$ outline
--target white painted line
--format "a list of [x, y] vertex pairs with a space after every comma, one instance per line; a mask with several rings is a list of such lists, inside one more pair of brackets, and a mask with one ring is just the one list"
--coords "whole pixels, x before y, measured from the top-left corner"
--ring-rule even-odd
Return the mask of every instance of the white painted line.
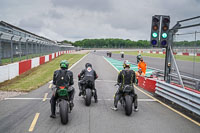
[[[3, 100], [42, 100], [44, 98], [6, 98]], [[47, 97], [46, 99], [48, 99]]]
[[[157, 100], [151, 99], [138, 99], [138, 101], [143, 102], [155, 102]], [[114, 99], [98, 99], [98, 101], [114, 101]], [[83, 101], [85, 99], [74, 99], [78, 101]]]
[[69, 69], [70, 70], [75, 66], [87, 56], [89, 54], [87, 54], [78, 61], [72, 65]]
[[[4, 100], [41, 100], [45, 98], [43, 98], [7, 98]], [[155, 101], [157, 100], [151, 99], [138, 99], [138, 101], [145, 101], [148, 102]], [[97, 99], [100, 101], [112, 101], [115, 99]], [[85, 100], [83, 99], [75, 99], [73, 100], [80, 101]], [[46, 98], [46, 100], [50, 100], [50, 98]]]
[[101, 82], [107, 82], [116, 83], [118, 81], [110, 80], [96, 80], [94, 81]]

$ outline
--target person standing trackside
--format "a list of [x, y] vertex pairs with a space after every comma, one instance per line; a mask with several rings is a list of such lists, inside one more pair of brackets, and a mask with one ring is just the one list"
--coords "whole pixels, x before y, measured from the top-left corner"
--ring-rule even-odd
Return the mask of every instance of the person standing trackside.
[[144, 74], [145, 76], [146, 72], [146, 69], [147, 65], [143, 60], [143, 58], [141, 58], [139, 63], [138, 64], [138, 70], [141, 69], [141, 70]]

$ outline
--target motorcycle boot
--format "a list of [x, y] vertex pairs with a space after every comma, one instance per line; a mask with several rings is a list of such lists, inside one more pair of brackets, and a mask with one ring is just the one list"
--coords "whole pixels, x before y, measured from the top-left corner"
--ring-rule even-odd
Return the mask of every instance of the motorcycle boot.
[[56, 104], [55, 98], [54, 95], [51, 99], [51, 113], [50, 117], [52, 118], [56, 118], [55, 111], [56, 106], [55, 108]]
[[98, 90], [94, 89], [94, 95], [95, 103], [98, 103], [97, 91]]

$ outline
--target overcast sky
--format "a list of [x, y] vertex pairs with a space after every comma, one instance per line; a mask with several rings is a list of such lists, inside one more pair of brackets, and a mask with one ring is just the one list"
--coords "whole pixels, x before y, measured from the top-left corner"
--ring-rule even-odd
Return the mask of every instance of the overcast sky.
[[170, 15], [171, 19], [171, 27], [176, 23], [176, 21], [191, 17], [200, 16], [200, 0], [140, 0], [0, 0], [0, 20], [4, 21], [34, 33], [48, 38], [54, 40], [60, 41], [65, 39], [72, 41], [80, 40], [86, 38], [118, 38], [136, 40], [150, 40], [151, 20], [153, 15], [158, 14], [166, 15]]

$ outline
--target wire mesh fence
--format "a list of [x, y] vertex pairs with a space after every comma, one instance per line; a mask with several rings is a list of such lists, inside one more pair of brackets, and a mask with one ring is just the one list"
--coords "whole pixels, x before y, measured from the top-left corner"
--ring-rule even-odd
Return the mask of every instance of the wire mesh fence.
[[[174, 36], [174, 41], [173, 45], [174, 49], [174, 53], [182, 53], [182, 55], [177, 55], [177, 54], [174, 55], [176, 59], [179, 56], [179, 58], [187, 58], [187, 61], [178, 61], [177, 59], [177, 64], [180, 69], [180, 72], [184, 75], [195, 78], [200, 79], [200, 55], [199, 57], [200, 49], [200, 30], [197, 26], [195, 29], [191, 30], [188, 32], [185, 30], [181, 30], [176, 34]], [[199, 29], [199, 31], [195, 31], [198, 29]]]
[[2, 21], [0, 21], [0, 65], [2, 65], [18, 61], [44, 55], [60, 51], [70, 50], [74, 50], [75, 48], [71, 46], [58, 45], [56, 42], [48, 39], [29, 32], [14, 26]]

